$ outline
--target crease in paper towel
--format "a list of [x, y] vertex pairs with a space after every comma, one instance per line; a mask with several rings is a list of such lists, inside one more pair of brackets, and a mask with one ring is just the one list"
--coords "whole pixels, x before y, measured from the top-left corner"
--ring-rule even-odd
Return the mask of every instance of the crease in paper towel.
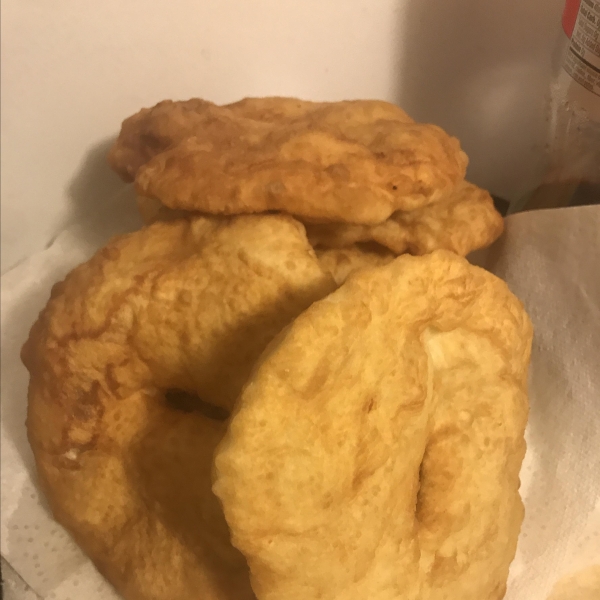
[[[560, 587], [581, 585], [581, 600], [595, 575], [593, 565], [600, 564], [600, 369], [600, 349], [594, 341], [600, 339], [600, 278], [596, 262], [600, 256], [600, 207], [582, 207], [518, 214], [507, 219], [506, 234], [488, 251], [479, 255], [479, 262], [506, 280], [525, 305], [534, 322], [535, 334], [531, 372], [531, 412], [527, 435], [528, 448], [522, 472], [522, 493], [526, 508], [526, 516], [511, 573], [506, 600], [566, 600]], [[127, 190], [108, 206], [104, 215], [64, 230], [47, 250], [32, 257], [2, 277], [2, 353], [1, 490], [2, 514], [0, 533], [2, 556], [40, 598], [58, 600], [114, 600], [119, 597], [52, 517], [36, 486], [33, 459], [27, 442], [24, 425], [28, 376], [17, 355], [30, 327], [47, 300], [52, 284], [89, 256], [113, 234], [140, 227]]]

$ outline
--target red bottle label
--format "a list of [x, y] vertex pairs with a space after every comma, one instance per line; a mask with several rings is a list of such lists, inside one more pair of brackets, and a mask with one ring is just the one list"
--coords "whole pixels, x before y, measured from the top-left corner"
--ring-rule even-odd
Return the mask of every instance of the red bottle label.
[[581, 0], [566, 0], [565, 8], [563, 13], [562, 22], [563, 28], [567, 36], [571, 38], [573, 33], [579, 10], [581, 2]]

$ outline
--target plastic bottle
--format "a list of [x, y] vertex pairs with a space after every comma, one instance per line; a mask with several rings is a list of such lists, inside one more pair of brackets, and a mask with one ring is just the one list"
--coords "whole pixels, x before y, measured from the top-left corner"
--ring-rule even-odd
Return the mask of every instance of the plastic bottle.
[[547, 167], [545, 176], [539, 187], [511, 207], [510, 212], [533, 209], [596, 203], [600, 203], [600, 0], [567, 0], [563, 15], [561, 38], [553, 61], [554, 73], [548, 96], [547, 106], [548, 116]]

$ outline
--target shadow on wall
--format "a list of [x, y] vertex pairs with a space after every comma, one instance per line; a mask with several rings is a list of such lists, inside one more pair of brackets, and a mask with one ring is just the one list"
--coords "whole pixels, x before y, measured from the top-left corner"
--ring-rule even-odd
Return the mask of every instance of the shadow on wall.
[[398, 103], [417, 120], [435, 122], [459, 138], [470, 158], [469, 177], [475, 182], [508, 199], [514, 199], [535, 185], [543, 164], [542, 154], [546, 124], [544, 101], [548, 90], [552, 55], [560, 30], [560, 16], [565, 0], [411, 0], [404, 13], [405, 25], [399, 43], [401, 60], [399, 68], [402, 78], [397, 97]]
[[[114, 234], [137, 228], [141, 225], [138, 218], [132, 194], [123, 193], [127, 186], [109, 166], [107, 159], [107, 154], [115, 139], [111, 137], [102, 141], [90, 149], [70, 182], [68, 192], [73, 206], [68, 220], [73, 223], [79, 223], [83, 226], [82, 235], [86, 236], [86, 242], [99, 247], [104, 244]], [[122, 215], [118, 208], [113, 206], [116, 197], [122, 198]], [[114, 221], [122, 220], [122, 224]]]

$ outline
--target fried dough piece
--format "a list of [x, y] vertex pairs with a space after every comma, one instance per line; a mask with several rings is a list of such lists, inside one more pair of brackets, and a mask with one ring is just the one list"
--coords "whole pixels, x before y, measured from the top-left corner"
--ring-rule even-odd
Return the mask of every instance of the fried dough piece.
[[462, 256], [480, 248], [488, 246], [499, 237], [503, 230], [503, 218], [496, 210], [490, 194], [485, 190], [465, 181], [443, 199], [436, 203], [408, 212], [398, 211], [383, 223], [371, 226], [367, 225], [354, 225], [341, 223], [319, 224], [306, 223], [307, 231], [310, 240], [314, 247], [335, 248], [347, 247], [359, 242], [375, 242], [398, 255], [406, 252], [415, 255], [422, 255], [438, 249], [450, 250]]
[[33, 328], [21, 354], [30, 376], [27, 428], [42, 486], [57, 520], [66, 527], [111, 583], [128, 600], [244, 600], [253, 598], [244, 557], [232, 547], [220, 506], [210, 489], [213, 452], [225, 431], [227, 414], [261, 351], [286, 323], [335, 286], [322, 270], [298, 222], [283, 216], [246, 216], [233, 219], [199, 218], [157, 224], [114, 240], [53, 288], [51, 298]]
[[[316, 249], [341, 248], [352, 248], [357, 243], [374, 243], [381, 246], [381, 254], [385, 256], [387, 250], [396, 255], [406, 253], [421, 255], [440, 249], [450, 250], [464, 257], [474, 250], [488, 246], [498, 238], [504, 229], [503, 217], [496, 211], [490, 194], [485, 190], [465, 181], [439, 202], [413, 211], [394, 213], [386, 222], [376, 225], [358, 225], [339, 223], [320, 224], [305, 222], [308, 238]], [[168, 208], [155, 199], [142, 196], [137, 196], [138, 208], [145, 222], [182, 218], [195, 214]], [[333, 266], [336, 256], [342, 261], [345, 253], [330, 253], [328, 267]], [[347, 258], [361, 260], [361, 254], [351, 250]]]
[[[340, 248], [317, 248], [315, 252], [324, 270], [330, 273], [337, 284], [341, 285], [351, 273], [359, 269], [387, 264], [394, 259], [395, 255], [386, 249], [374, 244], [370, 246], [356, 244], [351, 246]], [[197, 213], [192, 213], [170, 209], [163, 205], [157, 200], [143, 196], [137, 196], [136, 200], [139, 212], [146, 225], [159, 221], [166, 221], [192, 217]]]
[[332, 275], [336, 283], [340, 285], [347, 279], [350, 274], [362, 269], [385, 265], [394, 260], [395, 255], [387, 250], [356, 245], [344, 248], [317, 249], [316, 254], [324, 269]]
[[396, 210], [411, 210], [435, 202], [464, 178], [467, 159], [457, 140], [435, 125], [414, 123], [399, 107], [380, 101], [353, 101], [316, 103], [287, 98], [254, 98], [223, 106], [196, 99], [183, 102], [164, 101], [150, 109], [145, 109], [124, 121], [120, 135], [109, 155], [110, 164], [125, 180], [135, 180], [139, 194], [157, 199], [170, 208], [213, 214], [234, 214], [280, 211], [313, 221], [373, 224], [383, 222]]
[[[363, 245], [355, 245], [343, 248], [316, 248], [316, 254], [324, 270], [330, 273], [335, 281], [340, 286], [349, 274], [359, 269], [386, 264], [395, 258], [394, 254], [385, 249], [374, 244], [375, 247], [367, 247]], [[168, 208], [155, 199], [137, 195], [136, 199], [139, 212], [146, 225], [159, 221], [167, 221], [185, 218], [190, 218], [198, 214], [185, 211], [172, 210]]]
[[[349, 247], [337, 248], [317, 248], [315, 252], [324, 270], [330, 273], [337, 284], [341, 285], [351, 273], [359, 269], [387, 264], [395, 258], [395, 254], [376, 244], [355, 244]], [[144, 222], [150, 224], [159, 221], [166, 221], [189, 218], [197, 214], [170, 209], [163, 205], [157, 200], [143, 196], [137, 196], [136, 200], [139, 212]]]
[[365, 600], [501, 600], [511, 564], [524, 511], [519, 495], [519, 471], [525, 450], [524, 433], [527, 418], [526, 375], [532, 335], [530, 323], [522, 307], [503, 282], [452, 253], [441, 251], [422, 257], [402, 256], [388, 265], [354, 274], [334, 293], [309, 307], [268, 347], [241, 396], [229, 428], [215, 455], [216, 481], [212, 489], [221, 500], [234, 544], [248, 559], [253, 588], [259, 600]]

